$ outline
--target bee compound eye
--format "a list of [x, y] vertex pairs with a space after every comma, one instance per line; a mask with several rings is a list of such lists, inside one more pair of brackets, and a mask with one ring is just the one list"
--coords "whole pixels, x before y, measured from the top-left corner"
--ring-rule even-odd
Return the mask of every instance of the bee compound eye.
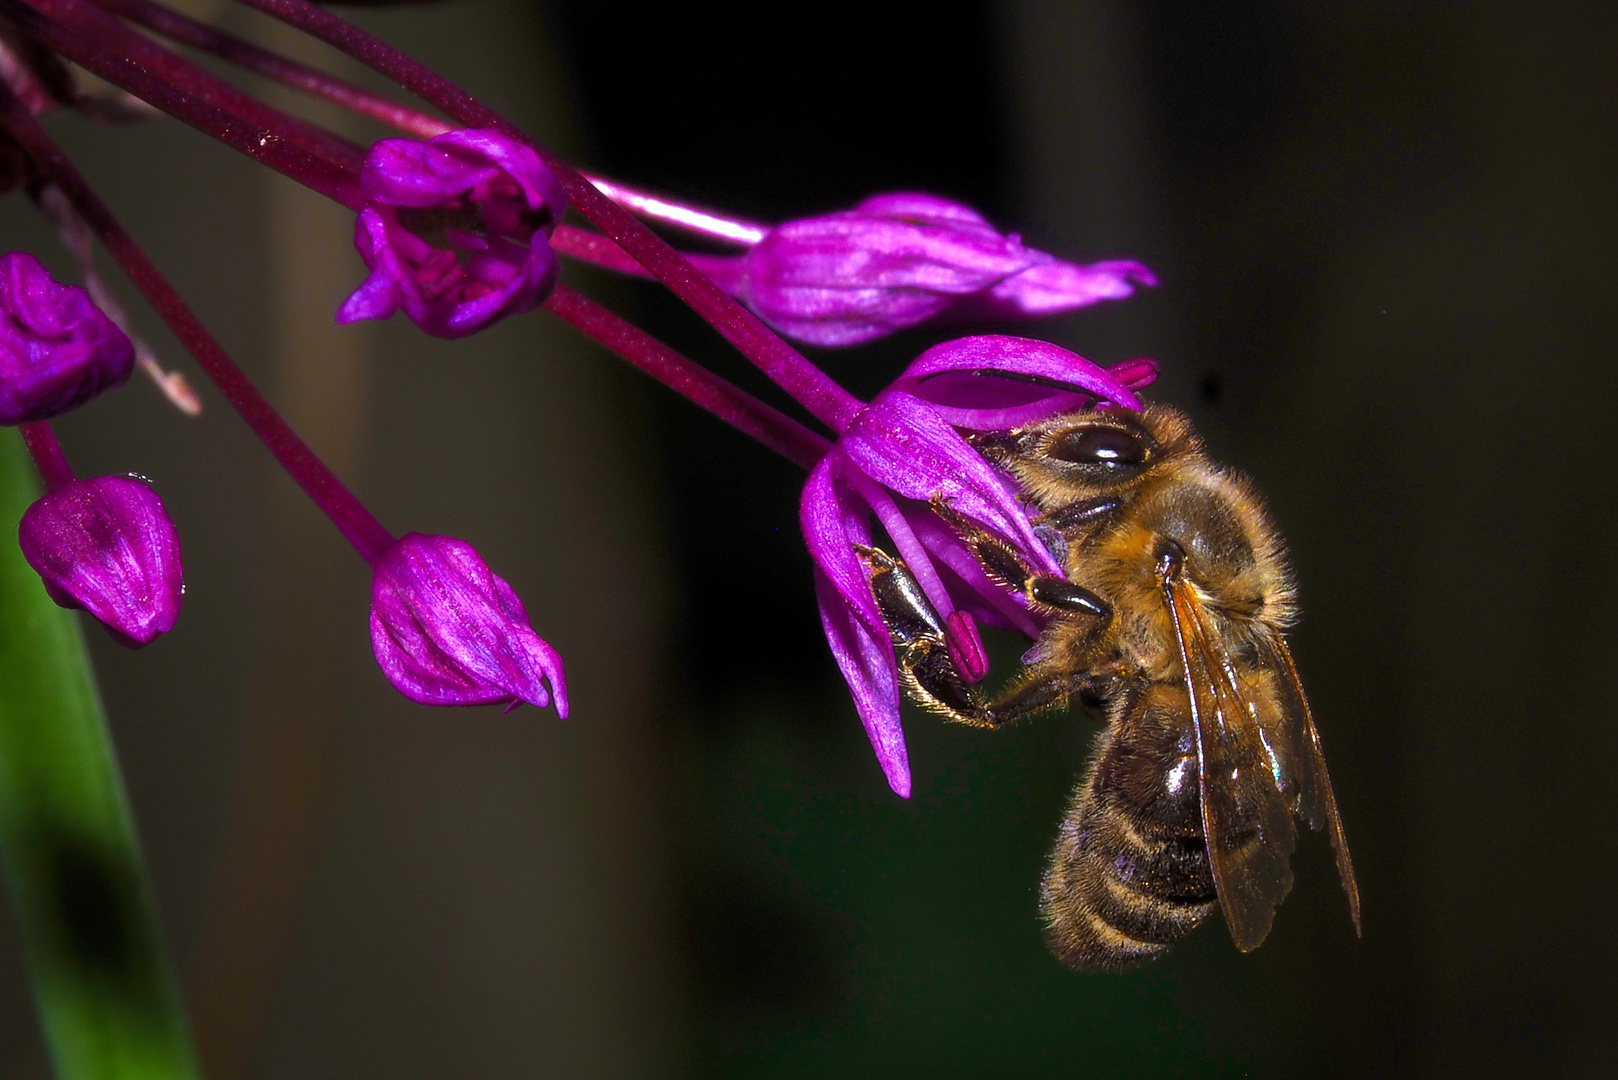
[[1130, 431], [1109, 427], [1088, 427], [1061, 434], [1054, 438], [1048, 450], [1049, 456], [1057, 460], [1077, 465], [1098, 466], [1109, 471], [1121, 471], [1144, 465], [1149, 455], [1149, 449], [1144, 440]]

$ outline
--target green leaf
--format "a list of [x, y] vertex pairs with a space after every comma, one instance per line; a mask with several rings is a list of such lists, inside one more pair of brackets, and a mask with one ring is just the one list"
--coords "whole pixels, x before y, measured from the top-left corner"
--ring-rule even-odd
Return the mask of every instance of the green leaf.
[[76, 616], [54, 605], [17, 547], [17, 522], [39, 490], [27, 455], [16, 429], [0, 429], [0, 855], [48, 1045], [59, 1080], [190, 1080], [198, 1074], [180, 1001], [174, 986], [126, 797]]

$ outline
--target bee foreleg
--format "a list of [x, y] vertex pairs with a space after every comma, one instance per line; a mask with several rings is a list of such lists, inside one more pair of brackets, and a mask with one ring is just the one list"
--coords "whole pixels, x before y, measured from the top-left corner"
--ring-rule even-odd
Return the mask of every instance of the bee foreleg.
[[1043, 575], [1032, 569], [1018, 552], [951, 508], [946, 500], [935, 498], [932, 502], [933, 509], [961, 536], [989, 576], [1011, 590], [1022, 593], [1033, 604], [1046, 609], [1064, 613], [1090, 616], [1103, 626], [1111, 620], [1112, 608], [1107, 601], [1085, 588], [1061, 578]]

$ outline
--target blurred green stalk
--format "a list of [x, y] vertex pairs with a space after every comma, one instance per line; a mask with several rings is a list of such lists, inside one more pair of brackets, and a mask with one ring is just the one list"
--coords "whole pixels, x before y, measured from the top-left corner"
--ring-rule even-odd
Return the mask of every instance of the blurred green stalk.
[[39, 490], [31, 464], [15, 428], [0, 429], [0, 856], [50, 1054], [59, 1080], [187, 1080], [199, 1076], [178, 994], [174, 986], [116, 759], [76, 617], [53, 603], [17, 548], [17, 522]]

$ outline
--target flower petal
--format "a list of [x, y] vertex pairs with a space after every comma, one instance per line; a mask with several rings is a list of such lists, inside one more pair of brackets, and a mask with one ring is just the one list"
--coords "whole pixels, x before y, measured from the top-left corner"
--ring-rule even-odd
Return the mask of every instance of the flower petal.
[[1017, 426], [1096, 402], [1140, 411], [1141, 402], [1123, 381], [1079, 355], [1044, 341], [1004, 335], [981, 335], [947, 341], [922, 353], [892, 386], [927, 401], [950, 423], [979, 430], [996, 430]]
[[822, 623], [830, 648], [853, 696], [856, 708], [880, 765], [893, 791], [904, 799], [910, 797], [912, 784], [901, 720], [896, 663], [890, 641], [885, 631], [880, 638], [873, 635], [846, 603], [846, 597], [817, 566], [814, 578]]
[[430, 141], [400, 138], [378, 140], [368, 151], [362, 167], [361, 188], [366, 200], [397, 206], [424, 208], [464, 195], [476, 185], [498, 176], [499, 168], [491, 162], [470, 160]]
[[907, 393], [889, 389], [859, 413], [839, 441], [839, 448], [856, 468], [895, 493], [924, 502], [944, 498], [953, 508], [1018, 549], [1035, 568], [1060, 577], [1064, 572], [1033, 534], [1025, 509], [1017, 502], [996, 470], [930, 406]]
[[1134, 295], [1136, 284], [1152, 287], [1159, 283], [1156, 277], [1143, 263], [1127, 260], [1105, 261], [1084, 266], [1051, 258], [997, 284], [990, 290], [975, 314], [990, 317], [1047, 316], [1108, 300], [1124, 299]]
[[551, 227], [560, 220], [566, 208], [566, 197], [559, 182], [531, 147], [492, 129], [462, 129], [446, 132], [430, 140], [431, 146], [454, 147], [478, 156], [492, 163], [514, 180], [523, 191], [528, 206], [532, 209], [547, 208]]

